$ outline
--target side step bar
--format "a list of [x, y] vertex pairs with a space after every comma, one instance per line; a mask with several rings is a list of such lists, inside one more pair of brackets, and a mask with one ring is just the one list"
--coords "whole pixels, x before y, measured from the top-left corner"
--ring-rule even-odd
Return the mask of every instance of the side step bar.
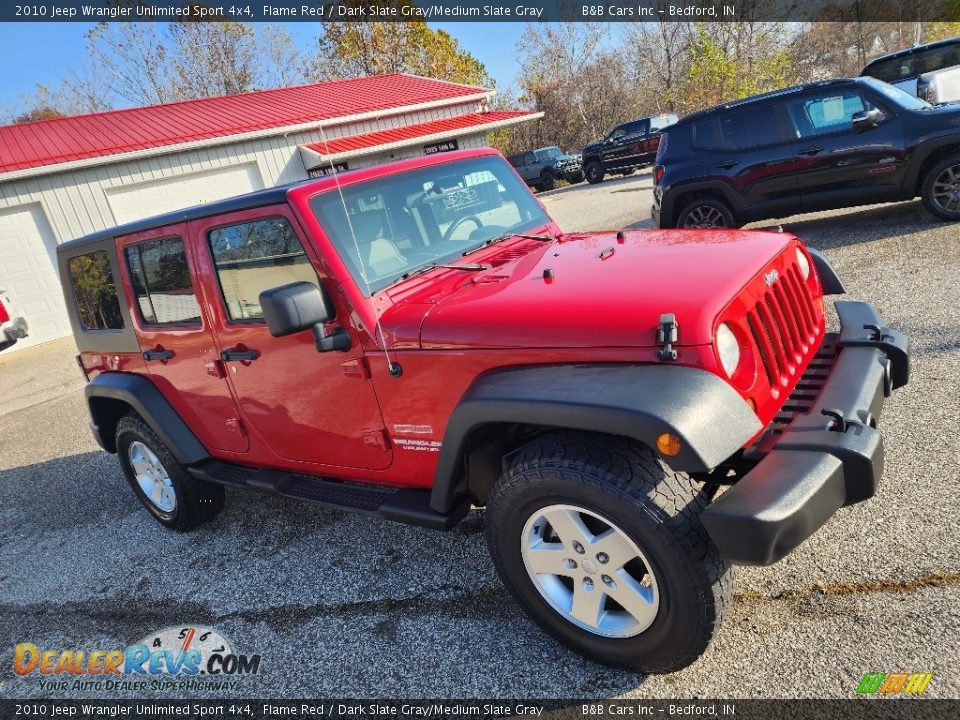
[[277, 470], [259, 470], [210, 459], [190, 467], [189, 472], [198, 479], [219, 484], [250, 489], [281, 497], [290, 498], [337, 510], [374, 514], [387, 519], [437, 530], [449, 530], [463, 520], [470, 510], [470, 501], [463, 500], [446, 515], [430, 509], [430, 491], [417, 489], [396, 489], [379, 486], [356, 484]]

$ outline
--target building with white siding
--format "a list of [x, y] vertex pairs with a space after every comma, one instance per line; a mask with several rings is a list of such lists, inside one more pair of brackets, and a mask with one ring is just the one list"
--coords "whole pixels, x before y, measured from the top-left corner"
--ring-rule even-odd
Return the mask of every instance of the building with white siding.
[[153, 215], [330, 172], [448, 150], [486, 145], [489, 131], [541, 117], [540, 113], [489, 110], [494, 91], [402, 74], [394, 74], [92, 114], [0, 127], [0, 290], [5, 288], [29, 323], [31, 335], [7, 352], [70, 334], [56, 267], [56, 245], [92, 232]]

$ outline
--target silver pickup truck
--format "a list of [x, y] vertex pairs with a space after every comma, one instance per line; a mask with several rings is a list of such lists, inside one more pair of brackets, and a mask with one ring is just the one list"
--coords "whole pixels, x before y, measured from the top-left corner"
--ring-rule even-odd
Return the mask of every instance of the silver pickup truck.
[[870, 62], [862, 71], [861, 76], [870, 76], [896, 86], [903, 90], [932, 104], [936, 104], [960, 100], [960, 38], [953, 38], [923, 45], [919, 45], [882, 56]]

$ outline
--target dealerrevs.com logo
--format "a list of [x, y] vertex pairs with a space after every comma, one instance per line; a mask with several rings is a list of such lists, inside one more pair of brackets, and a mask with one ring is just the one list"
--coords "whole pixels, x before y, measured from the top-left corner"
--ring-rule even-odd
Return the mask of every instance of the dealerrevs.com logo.
[[855, 692], [860, 695], [869, 694], [894, 695], [920, 695], [925, 691], [933, 676], [932, 673], [912, 673], [901, 672], [897, 673], [865, 673]]
[[259, 654], [242, 654], [235, 652], [231, 643], [218, 631], [198, 626], [167, 627], [150, 635], [124, 649], [92, 650], [42, 648], [32, 643], [20, 643], [14, 647], [13, 668], [15, 675], [26, 678], [37, 677], [42, 690], [101, 690], [136, 691], [148, 689], [157, 690], [231, 690], [237, 686], [236, 677], [259, 673], [261, 658]]

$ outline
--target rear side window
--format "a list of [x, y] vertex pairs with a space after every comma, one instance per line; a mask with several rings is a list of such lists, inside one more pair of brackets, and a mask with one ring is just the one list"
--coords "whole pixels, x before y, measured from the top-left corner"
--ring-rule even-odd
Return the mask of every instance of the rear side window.
[[201, 324], [200, 311], [190, 274], [183, 242], [180, 238], [173, 237], [148, 241], [127, 247], [125, 251], [132, 284], [136, 295], [136, 303], [143, 321], [151, 325], [197, 325]]
[[864, 70], [864, 74], [890, 83], [894, 83], [913, 78], [925, 73], [939, 70], [949, 67], [960, 65], [960, 45], [947, 45], [949, 46], [931, 48], [902, 56], [879, 61], [871, 64]]
[[742, 149], [773, 144], [783, 140], [775, 104], [742, 107], [722, 115], [719, 120], [721, 138], [724, 147], [730, 149]]
[[307, 281], [319, 285], [318, 278], [294, 230], [285, 218], [275, 217], [228, 226], [209, 232], [209, 242], [227, 314], [231, 321], [263, 320], [263, 314], [258, 295], [265, 290], [300, 281]]
[[102, 250], [69, 258], [68, 267], [80, 319], [84, 328], [88, 330], [119, 330], [124, 328], [124, 324], [116, 287], [107, 252]]

